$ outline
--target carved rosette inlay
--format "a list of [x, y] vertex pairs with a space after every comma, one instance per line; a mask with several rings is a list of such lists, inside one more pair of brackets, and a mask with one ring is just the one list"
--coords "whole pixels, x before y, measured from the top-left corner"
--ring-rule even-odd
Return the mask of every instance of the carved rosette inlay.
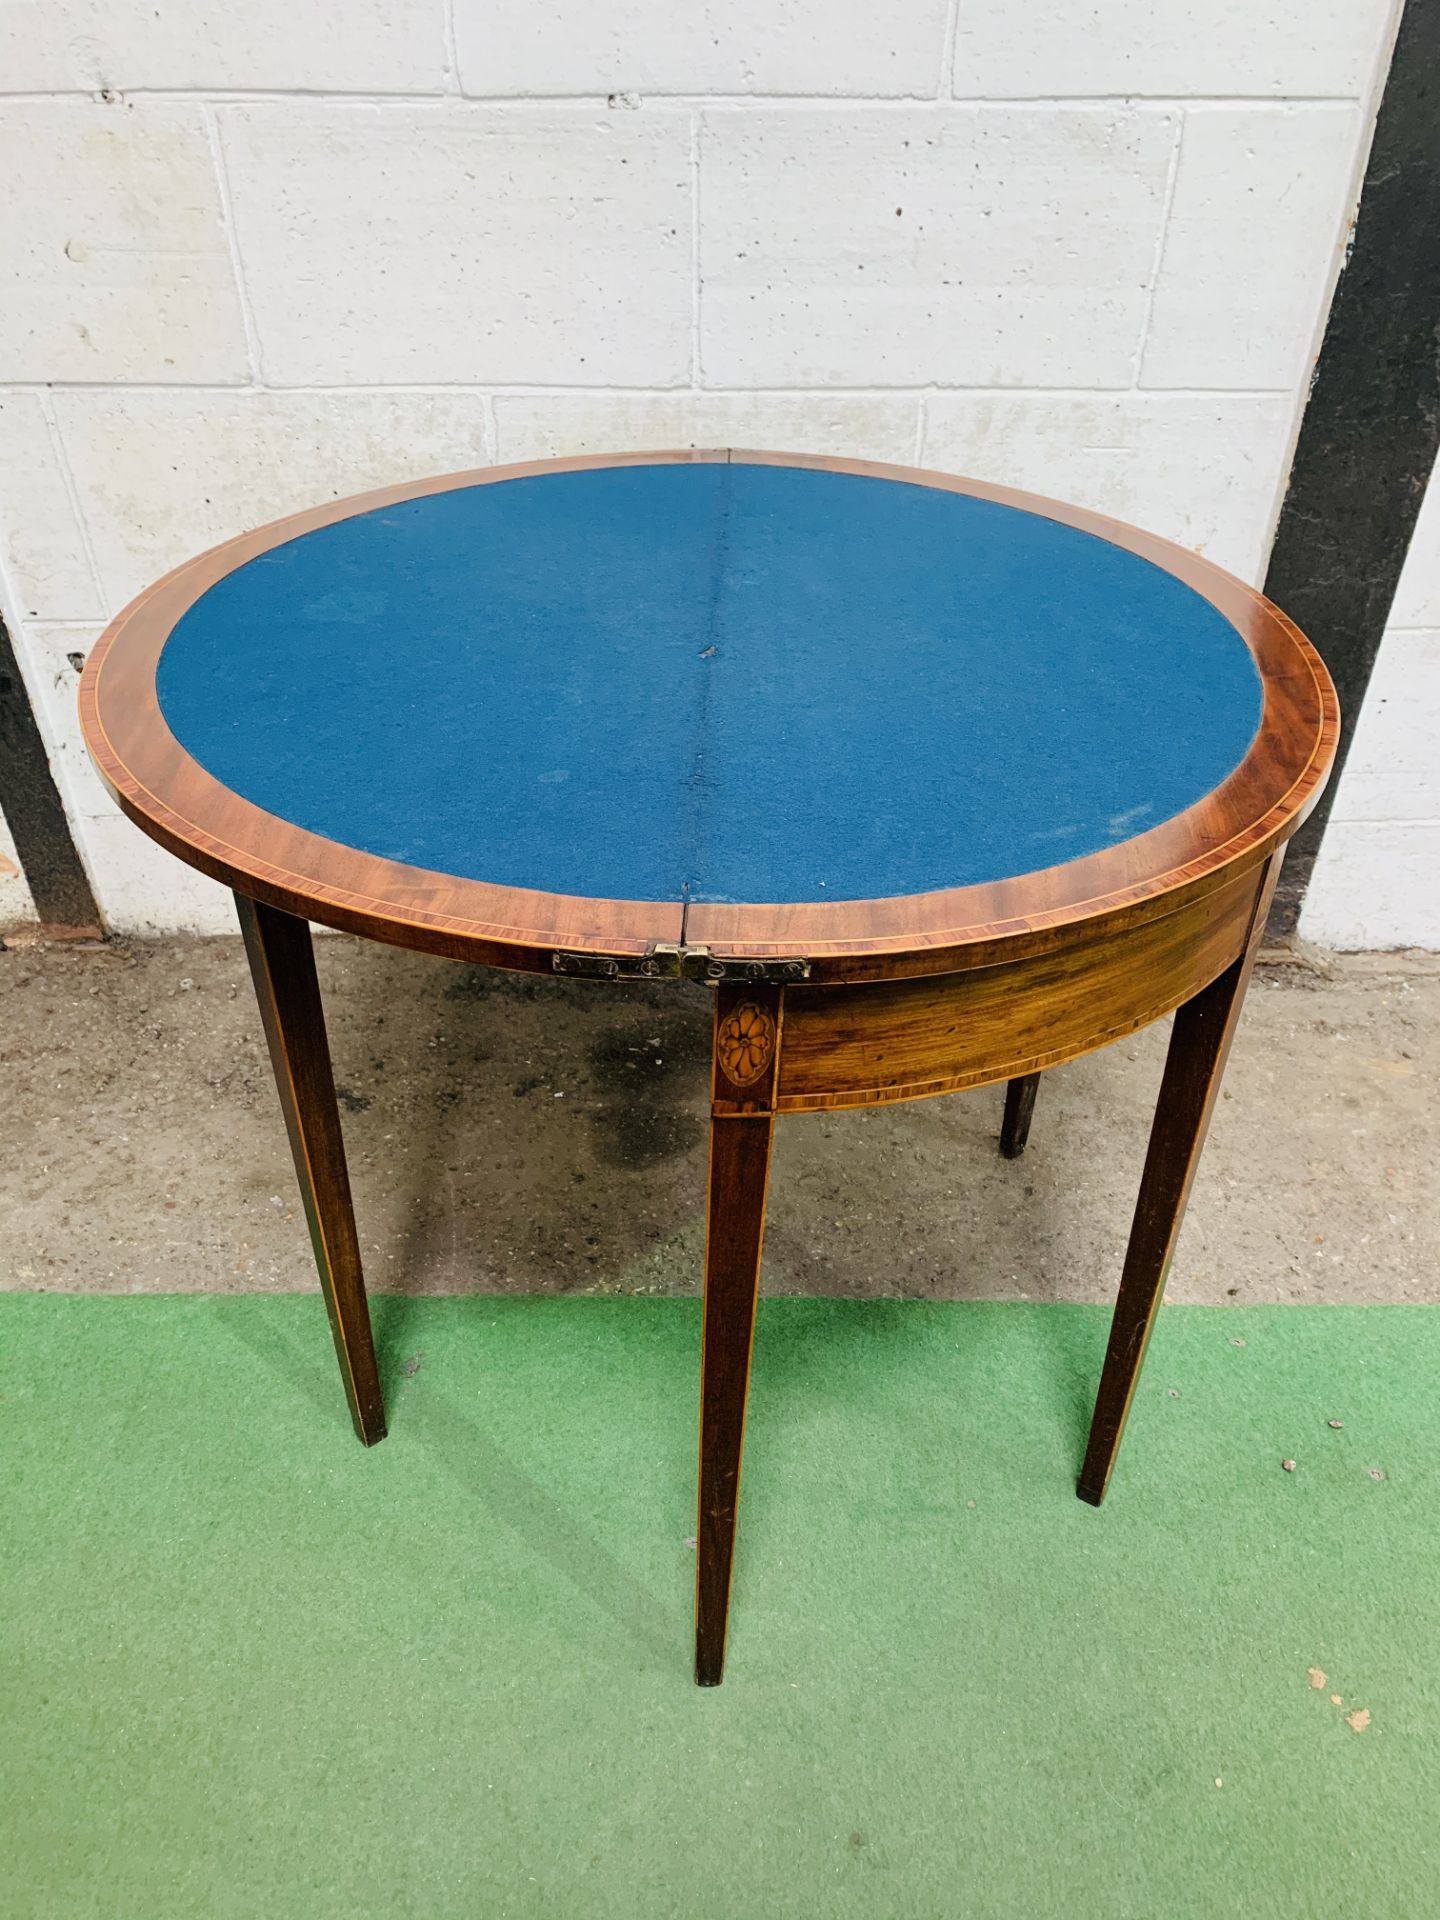
[[733, 1085], [746, 1086], [760, 1079], [766, 1072], [774, 1056], [776, 1033], [774, 1021], [768, 1012], [752, 1002], [745, 1002], [732, 1011], [721, 1024], [717, 1038], [717, 1056], [721, 1069]]

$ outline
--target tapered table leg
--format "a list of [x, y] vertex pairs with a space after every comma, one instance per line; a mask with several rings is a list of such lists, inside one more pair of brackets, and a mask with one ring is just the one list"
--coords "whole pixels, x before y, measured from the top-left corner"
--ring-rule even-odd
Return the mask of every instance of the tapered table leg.
[[1086, 1452], [1077, 1487], [1078, 1497], [1098, 1506], [1103, 1500], [1114, 1465], [1179, 1233], [1279, 870], [1279, 856], [1272, 856], [1260, 877], [1258, 895], [1243, 951], [1229, 967], [1176, 1012]]
[[1027, 1143], [1040, 1075], [1035, 1073], [1010, 1080], [1007, 1084], [999, 1151], [1007, 1158], [1019, 1158], [1023, 1153]]
[[770, 987], [720, 988], [717, 994], [715, 1057], [707, 1226], [701, 1396], [701, 1428], [697, 1530], [696, 1681], [706, 1687], [722, 1679], [735, 1538], [743, 1438], [774, 1120], [773, 1091], [779, 1044], [780, 992]]
[[386, 1427], [310, 930], [305, 921], [237, 893], [236, 903], [350, 1411], [360, 1440], [367, 1446], [385, 1438]]

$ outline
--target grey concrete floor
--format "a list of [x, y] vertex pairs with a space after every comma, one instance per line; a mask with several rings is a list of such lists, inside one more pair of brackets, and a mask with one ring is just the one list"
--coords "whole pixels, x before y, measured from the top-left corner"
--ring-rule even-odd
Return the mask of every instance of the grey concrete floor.
[[[700, 1283], [709, 997], [693, 986], [620, 986], [507, 976], [329, 935], [317, 942], [370, 1286], [391, 1292], [687, 1293]], [[297, 1289], [313, 1285], [309, 1251], [240, 942], [224, 939], [75, 948], [14, 945], [0, 954], [0, 1083], [7, 1140], [0, 1182], [0, 1287], [108, 1291]], [[1171, 1298], [1203, 1302], [1430, 1300], [1440, 1298], [1440, 1210], [1435, 1201], [1440, 964], [1424, 956], [1376, 956], [1262, 968], [1255, 979], [1172, 1278]], [[1113, 1296], [1166, 1040], [1163, 1026], [1044, 1076], [1028, 1155], [1012, 1164], [997, 1155], [999, 1088], [866, 1112], [793, 1117], [780, 1124], [764, 1263], [767, 1291], [856, 1296], [1100, 1300]]]

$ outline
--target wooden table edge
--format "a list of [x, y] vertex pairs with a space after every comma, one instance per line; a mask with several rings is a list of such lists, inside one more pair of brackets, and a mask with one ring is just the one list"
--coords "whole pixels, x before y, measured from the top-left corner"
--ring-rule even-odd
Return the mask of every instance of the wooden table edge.
[[[1295, 624], [1248, 585], [1185, 549], [1092, 511], [982, 482], [868, 461], [753, 450], [705, 449], [593, 455], [480, 469], [378, 489], [280, 518], [187, 561], [140, 594], [109, 624], [86, 661], [79, 696], [83, 732], [103, 780], [127, 816], [170, 852], [233, 889], [307, 918], [389, 942], [519, 970], [551, 971], [556, 951], [634, 961], [656, 946], [685, 944], [741, 961], [805, 960], [815, 981], [884, 978], [988, 964], [998, 955], [1063, 945], [1075, 929], [1099, 924], [1120, 929], [1174, 909], [1268, 854], [1294, 831], [1318, 799], [1333, 760], [1339, 725], [1334, 691], [1323, 665]], [[1261, 727], [1240, 766], [1205, 799], [1142, 835], [1071, 862], [978, 886], [868, 901], [736, 904], [623, 901], [546, 893], [455, 878], [343, 846], [265, 813], [209, 775], [169, 732], [156, 697], [154, 669], [176, 620], [209, 586], [256, 555], [320, 526], [406, 499], [540, 474], [614, 467], [732, 460], [874, 476], [993, 500], [1094, 533], [1166, 569], [1216, 607], [1250, 646], [1265, 689]]]

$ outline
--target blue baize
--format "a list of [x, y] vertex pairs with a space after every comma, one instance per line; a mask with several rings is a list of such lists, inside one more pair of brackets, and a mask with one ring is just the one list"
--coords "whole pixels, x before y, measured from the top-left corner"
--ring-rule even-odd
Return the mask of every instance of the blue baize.
[[1160, 568], [1114, 545], [1038, 515], [922, 485], [800, 468], [717, 463], [591, 469], [490, 483], [387, 506], [298, 537], [248, 562], [207, 591], [178, 623], [158, 663], [159, 702], [176, 739], [217, 779], [265, 811], [342, 844], [449, 875], [565, 894], [653, 901], [797, 902], [894, 896], [994, 880], [1058, 864], [1134, 837], [1203, 798], [1238, 765], [1260, 724], [1261, 680], [1241, 636], [1208, 602]]

